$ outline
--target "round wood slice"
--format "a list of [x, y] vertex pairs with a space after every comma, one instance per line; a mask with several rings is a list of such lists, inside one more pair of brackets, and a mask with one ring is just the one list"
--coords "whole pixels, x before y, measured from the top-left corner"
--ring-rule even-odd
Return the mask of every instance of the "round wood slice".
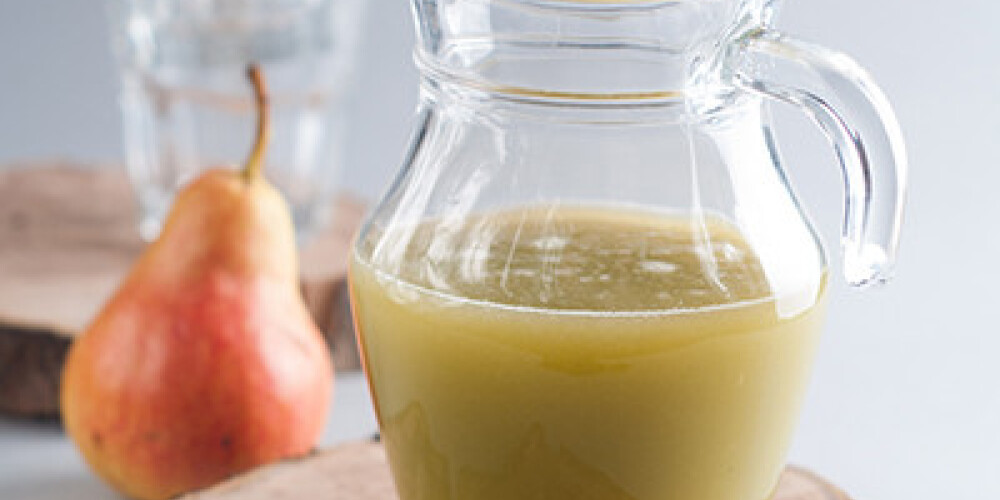
[[[70, 165], [20, 165], [0, 169], [0, 411], [21, 416], [56, 416], [58, 409], [58, 387], [63, 360], [74, 335], [81, 331], [111, 294], [145, 244], [138, 236], [135, 204], [130, 184], [122, 168], [82, 168]], [[301, 263], [303, 296], [332, 348], [335, 365], [341, 370], [357, 369], [359, 365], [350, 317], [345, 281], [349, 244], [364, 212], [361, 203], [347, 196], [336, 200], [332, 222], [303, 249]]]
[[[325, 498], [341, 500], [396, 500], [396, 496], [382, 445], [370, 442], [358, 442], [339, 446], [315, 453], [307, 457], [272, 464], [233, 478], [208, 489], [182, 496], [179, 500], [239, 500], [316, 499]], [[846, 494], [818, 476], [802, 468], [788, 467], [782, 475], [776, 492], [772, 500], [850, 500]]]

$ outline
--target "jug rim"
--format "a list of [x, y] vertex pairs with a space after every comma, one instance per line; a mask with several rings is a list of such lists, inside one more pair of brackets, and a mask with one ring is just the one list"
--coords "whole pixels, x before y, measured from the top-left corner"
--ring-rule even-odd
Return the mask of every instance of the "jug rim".
[[730, 38], [734, 28], [728, 20], [736, 13], [728, 6], [745, 5], [766, 0], [461, 0], [438, 5], [437, 0], [415, 0], [418, 42], [414, 52], [415, 65], [424, 78], [443, 87], [463, 89], [509, 100], [588, 107], [643, 107], [671, 105], [687, 100], [733, 93], [732, 83], [713, 77], [719, 41]]

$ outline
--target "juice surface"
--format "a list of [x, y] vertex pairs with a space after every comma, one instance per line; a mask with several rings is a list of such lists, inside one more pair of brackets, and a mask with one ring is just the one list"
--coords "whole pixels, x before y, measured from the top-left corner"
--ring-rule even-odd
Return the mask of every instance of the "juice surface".
[[402, 500], [766, 500], [774, 489], [798, 414], [822, 320], [823, 288], [797, 291], [815, 298], [794, 314], [782, 315], [758, 259], [736, 230], [721, 220], [655, 214], [605, 207], [528, 207], [455, 220], [435, 219], [388, 235], [369, 232], [351, 266], [352, 297], [367, 372], [392, 470]]

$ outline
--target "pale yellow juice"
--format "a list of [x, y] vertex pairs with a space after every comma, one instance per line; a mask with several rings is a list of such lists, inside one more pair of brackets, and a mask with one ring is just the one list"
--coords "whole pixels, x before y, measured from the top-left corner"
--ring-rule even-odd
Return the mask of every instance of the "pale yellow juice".
[[784, 297], [773, 294], [759, 261], [739, 233], [720, 220], [659, 215], [606, 207], [529, 207], [467, 218], [429, 220], [393, 234], [367, 234], [351, 266], [352, 297], [366, 368], [393, 474], [402, 500], [765, 500], [772, 494], [796, 422], [822, 320], [822, 289], [800, 291], [813, 297], [794, 314], [775, 306]]

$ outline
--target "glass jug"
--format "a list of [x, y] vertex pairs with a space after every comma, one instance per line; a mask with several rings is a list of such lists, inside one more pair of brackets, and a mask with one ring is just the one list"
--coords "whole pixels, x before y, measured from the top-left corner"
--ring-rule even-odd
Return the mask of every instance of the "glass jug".
[[[883, 94], [849, 57], [771, 31], [774, 3], [757, 0], [564, 1], [560, 0], [414, 0], [419, 42], [414, 56], [422, 75], [417, 130], [402, 169], [356, 239], [351, 266], [351, 294], [363, 360], [396, 486], [402, 500], [617, 499], [654, 500], [765, 500], [773, 493], [794, 429], [823, 318], [827, 271], [825, 252], [785, 180], [762, 108], [765, 97], [791, 103], [808, 112], [830, 138], [843, 168], [846, 193], [843, 246], [847, 281], [860, 287], [888, 279], [895, 255], [906, 170], [900, 131]], [[774, 62], [786, 63], [779, 80]]]

